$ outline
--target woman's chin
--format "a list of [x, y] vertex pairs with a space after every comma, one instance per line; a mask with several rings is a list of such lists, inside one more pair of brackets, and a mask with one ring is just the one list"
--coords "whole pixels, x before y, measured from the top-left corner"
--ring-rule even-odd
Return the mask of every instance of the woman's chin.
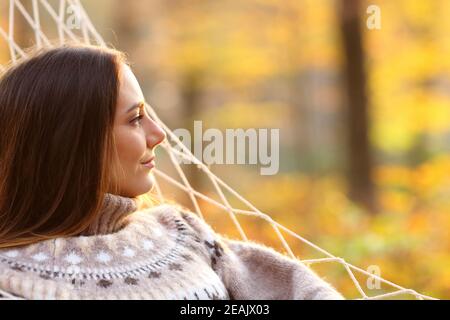
[[[135, 197], [145, 194], [151, 191], [153, 188], [155, 184], [155, 180], [152, 174], [148, 174], [143, 177], [138, 180], [139, 181], [134, 181], [125, 185], [123, 185], [119, 194], [123, 196], [132, 198]], [[127, 181], [130, 182], [130, 180]]]
[[155, 184], [155, 180], [153, 175], [152, 174], [148, 174], [139, 186], [138, 190], [136, 190], [137, 195], [136, 196], [148, 193], [149, 192], [152, 190]]

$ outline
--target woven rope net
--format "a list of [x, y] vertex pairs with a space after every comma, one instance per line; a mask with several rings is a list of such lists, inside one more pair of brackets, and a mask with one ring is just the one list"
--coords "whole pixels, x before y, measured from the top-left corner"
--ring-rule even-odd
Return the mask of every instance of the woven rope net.
[[[335, 256], [275, 221], [268, 215], [261, 211], [218, 177], [204, 164], [193, 155], [178, 138], [164, 123], [151, 107], [147, 105], [147, 110], [150, 114], [166, 132], [167, 138], [161, 146], [164, 151], [171, 161], [176, 178], [161, 170], [154, 169], [155, 181], [155, 194], [162, 202], [166, 198], [162, 187], [162, 183], [168, 184], [186, 193], [196, 213], [203, 218], [200, 202], [206, 203], [219, 209], [223, 214], [227, 214], [234, 225], [242, 240], [247, 241], [247, 236], [237, 217], [242, 216], [252, 216], [265, 221], [270, 224], [277, 238], [288, 255], [293, 258], [297, 259], [284, 235], [288, 235], [293, 239], [300, 242], [317, 253], [317, 258], [300, 261], [310, 266], [321, 264], [339, 264], [345, 269], [345, 273], [356, 288], [359, 299], [387, 299], [405, 297], [420, 299], [434, 299], [434, 298], [403, 287], [385, 279], [380, 276], [348, 263], [345, 259]], [[51, 47], [58, 43], [63, 44], [68, 41], [106, 46], [105, 42], [96, 30], [79, 0], [0, 0], [0, 63], [0, 74], [7, 68], [6, 62], [13, 64], [27, 56], [25, 48], [34, 45], [38, 47]], [[196, 165], [203, 175], [209, 179], [215, 196], [207, 195], [196, 190], [192, 187], [186, 174], [180, 164], [180, 158]], [[390, 289], [384, 288], [384, 293], [376, 295], [369, 295], [363, 288], [361, 278], [377, 281]], [[31, 29], [34, 37], [34, 43], [21, 43], [17, 36], [17, 28], [18, 21]], [[5, 298], [10, 299], [14, 297], [0, 289], [0, 293]], [[240, 208], [230, 205], [237, 202], [241, 204]], [[235, 198], [231, 202], [230, 197]]]

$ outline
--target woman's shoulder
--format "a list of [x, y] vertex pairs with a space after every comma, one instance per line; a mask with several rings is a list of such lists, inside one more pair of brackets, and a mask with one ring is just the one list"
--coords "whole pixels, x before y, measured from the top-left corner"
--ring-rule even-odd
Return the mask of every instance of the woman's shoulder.
[[169, 232], [187, 235], [203, 246], [209, 251], [216, 249], [222, 238], [220, 234], [216, 232], [212, 226], [196, 213], [185, 207], [178, 204], [167, 203], [144, 210], [140, 211], [137, 215], [136, 221], [140, 219], [153, 219], [152, 224], [156, 221], [158, 225], [169, 230]]

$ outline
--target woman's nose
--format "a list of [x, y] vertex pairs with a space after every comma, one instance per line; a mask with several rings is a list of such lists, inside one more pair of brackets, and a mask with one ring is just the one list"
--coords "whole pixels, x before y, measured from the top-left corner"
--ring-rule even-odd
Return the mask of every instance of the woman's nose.
[[164, 141], [166, 137], [166, 133], [164, 131], [153, 119], [149, 119], [150, 123], [149, 129], [147, 135], [147, 143], [148, 147], [152, 149]]

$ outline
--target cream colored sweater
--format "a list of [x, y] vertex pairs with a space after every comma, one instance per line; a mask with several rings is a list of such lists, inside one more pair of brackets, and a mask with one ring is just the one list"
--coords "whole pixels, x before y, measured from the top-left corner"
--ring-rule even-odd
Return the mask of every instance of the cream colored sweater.
[[0, 289], [20, 298], [31, 299], [270, 299], [342, 299], [341, 295], [300, 262], [290, 258], [258, 243], [232, 240], [218, 234], [207, 224], [194, 214], [171, 205], [161, 205], [145, 210], [137, 210], [136, 199], [107, 194], [100, 219], [93, 224], [85, 234], [75, 237], [54, 239], [23, 247], [0, 250]]

